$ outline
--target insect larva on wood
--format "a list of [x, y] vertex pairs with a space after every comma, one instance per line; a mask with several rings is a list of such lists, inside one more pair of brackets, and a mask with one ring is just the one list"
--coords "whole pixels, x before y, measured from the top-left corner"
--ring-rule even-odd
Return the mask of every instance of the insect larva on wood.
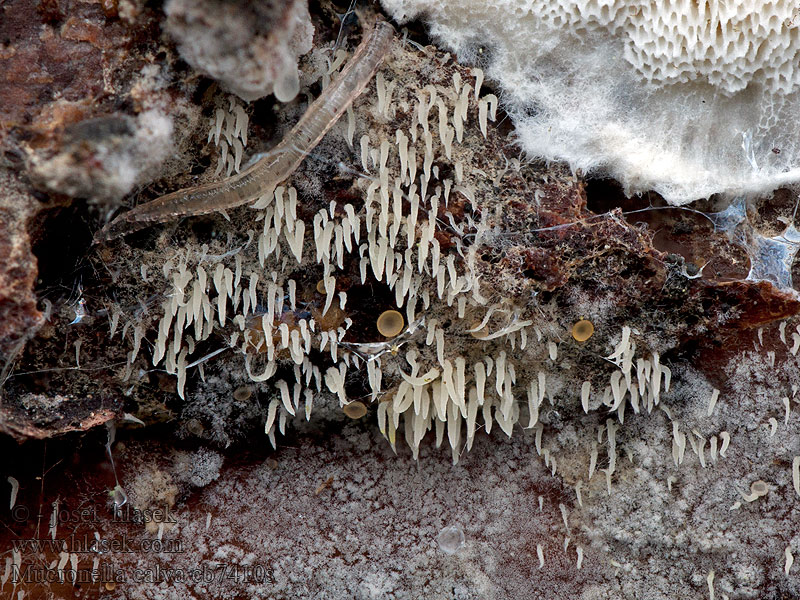
[[329, 85], [309, 107], [296, 125], [274, 149], [243, 172], [224, 180], [177, 191], [136, 207], [113, 220], [96, 234], [95, 241], [109, 240], [136, 230], [149, 224], [166, 221], [178, 217], [205, 214], [244, 205], [272, 192], [277, 185], [291, 175], [310, 151], [315, 147], [371, 80], [394, 40], [394, 30], [389, 23], [378, 20], [369, 36], [365, 37], [337, 79]]

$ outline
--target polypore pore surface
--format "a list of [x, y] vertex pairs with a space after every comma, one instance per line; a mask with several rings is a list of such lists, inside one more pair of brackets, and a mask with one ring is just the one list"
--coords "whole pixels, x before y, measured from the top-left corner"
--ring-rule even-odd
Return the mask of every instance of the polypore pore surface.
[[628, 192], [657, 191], [675, 205], [717, 193], [763, 192], [800, 179], [800, 149], [795, 141], [800, 133], [797, 120], [799, 71], [793, 68], [800, 54], [798, 5], [789, 1], [757, 2], [751, 0], [698, 2], [671, 0], [660, 2], [605, 0], [576, 1], [508, 0], [382, 0], [387, 10], [401, 22], [420, 17], [429, 23], [434, 38], [459, 54], [459, 60], [478, 63], [502, 87], [504, 104], [516, 124], [521, 145], [530, 156], [567, 161], [574, 168], [615, 177], [622, 182]]

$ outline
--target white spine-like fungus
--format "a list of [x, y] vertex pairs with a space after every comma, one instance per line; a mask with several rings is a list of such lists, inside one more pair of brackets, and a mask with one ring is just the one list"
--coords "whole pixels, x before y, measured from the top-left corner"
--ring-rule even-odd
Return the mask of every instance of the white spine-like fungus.
[[713, 413], [716, 404], [719, 396], [720, 392], [719, 390], [715, 388], [712, 393], [708, 403], [707, 416], [710, 417]]
[[706, 579], [708, 587], [709, 593], [709, 600], [715, 600], [715, 595], [714, 584], [715, 574], [714, 570], [710, 570], [708, 574]]
[[[359, 414], [373, 401], [379, 427], [394, 449], [398, 429], [416, 458], [426, 433], [433, 432], [438, 446], [447, 439], [456, 462], [463, 448], [469, 449], [480, 432], [498, 428], [508, 435], [521, 427], [533, 429], [535, 449], [552, 473], [569, 466], [548, 439], [543, 414], [559, 405], [561, 395], [579, 395], [584, 414], [601, 403], [611, 412], [589, 456], [589, 480], [598, 468], [599, 448], [606, 436], [608, 464], [602, 464], [608, 490], [618, 465], [618, 448], [633, 457], [622, 426], [628, 403], [636, 413], [659, 406], [670, 416], [659, 395], [670, 390], [671, 372], [655, 352], [646, 358], [637, 355], [637, 346], [647, 346], [641, 333], [625, 325], [612, 349], [607, 379], [559, 375], [573, 366], [574, 349], [599, 343], [592, 322], [576, 316], [581, 327], [564, 340], [556, 329], [538, 319], [536, 310], [493, 295], [481, 295], [480, 248], [492, 234], [485, 214], [467, 213], [464, 204], [483, 209], [479, 179], [491, 177], [475, 168], [461, 145], [469, 136], [488, 135], [488, 119], [495, 119], [499, 100], [491, 94], [480, 98], [483, 72], [474, 69], [474, 89], [455, 72], [452, 90], [430, 87], [410, 97], [416, 123], [397, 126], [389, 118], [409, 97], [392, 105], [392, 92], [403, 94], [383, 72], [376, 79], [377, 103], [365, 103], [382, 126], [361, 135], [354, 156], [360, 152], [361, 168], [354, 185], [364, 196], [363, 203], [334, 201], [304, 207], [296, 189], [287, 183], [257, 197], [258, 225], [253, 251], [196, 260], [183, 256], [163, 271], [169, 290], [155, 344], [154, 360], [178, 375], [180, 392], [183, 396], [189, 355], [222, 328], [226, 342], [244, 355], [245, 371], [256, 383], [281, 376], [274, 386], [277, 396], [268, 403], [265, 430], [271, 442], [297, 412], [309, 419], [317, 394], [331, 394], [348, 413]], [[386, 306], [377, 311], [390, 319], [370, 324], [377, 341], [366, 343], [356, 337], [363, 331], [361, 308], [347, 265], [353, 265], [364, 286], [389, 290]], [[687, 437], [673, 424], [673, 455], [676, 465], [682, 463]], [[357, 379], [365, 380], [368, 389], [356, 404], [347, 397]], [[355, 125], [348, 112], [347, 141], [352, 144]], [[305, 289], [312, 268], [319, 285]], [[578, 505], [583, 506], [580, 480], [575, 486]], [[711, 461], [716, 461], [716, 437], [711, 440]], [[520, 171], [520, 161], [513, 159], [507, 168]], [[569, 531], [568, 513], [560, 506], [565, 527]], [[723, 457], [728, 440], [721, 434]], [[704, 464], [702, 439], [698, 454]], [[578, 569], [584, 552], [578, 548]]]
[[19, 488], [19, 483], [17, 479], [12, 476], [8, 476], [7, 479], [11, 487], [9, 505], [9, 509], [12, 510], [16, 504], [16, 501]]
[[730, 434], [726, 431], [720, 432], [720, 439], [722, 440], [722, 444], [720, 450], [720, 457], [725, 458], [728, 447], [730, 443], [730, 438], [731, 440]]

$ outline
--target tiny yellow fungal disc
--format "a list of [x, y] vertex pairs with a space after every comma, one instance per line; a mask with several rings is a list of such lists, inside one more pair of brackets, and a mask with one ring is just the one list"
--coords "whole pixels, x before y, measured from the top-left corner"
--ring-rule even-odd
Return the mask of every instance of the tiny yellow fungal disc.
[[401, 313], [395, 310], [386, 310], [378, 317], [377, 324], [377, 328], [380, 334], [386, 337], [395, 337], [404, 329], [404, 319]]
[[324, 280], [319, 280], [316, 285], [316, 291], [321, 294], [325, 294], [326, 293]]
[[594, 326], [589, 320], [581, 319], [574, 324], [572, 328], [572, 335], [575, 340], [579, 342], [585, 342], [594, 334]]
[[233, 393], [234, 399], [241, 402], [248, 400], [251, 396], [252, 392], [251, 388], [247, 386], [242, 386], [235, 389]]
[[355, 401], [348, 404], [343, 407], [343, 411], [346, 415], [352, 419], [359, 419], [363, 417], [367, 412], [367, 407], [362, 403], [358, 401]]
[[311, 309], [312, 316], [321, 330], [327, 331], [336, 329], [344, 322], [346, 315], [344, 311], [339, 307], [338, 303], [333, 303], [329, 308], [327, 312], [323, 314], [321, 308], [314, 306]]
[[[487, 337], [488, 333], [486, 327], [484, 327], [476, 331], [471, 331], [470, 334], [473, 338], [480, 339]], [[481, 322], [475, 322], [469, 326], [469, 329], [475, 329]]]

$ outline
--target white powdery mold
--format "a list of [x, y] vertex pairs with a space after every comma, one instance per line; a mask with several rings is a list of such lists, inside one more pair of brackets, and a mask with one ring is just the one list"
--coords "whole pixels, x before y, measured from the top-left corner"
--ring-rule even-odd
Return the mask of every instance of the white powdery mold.
[[430, 2], [419, 0], [383, 0], [384, 7], [401, 23], [421, 16], [430, 26], [432, 34], [447, 48], [455, 50], [463, 61], [478, 62], [503, 91], [503, 104], [516, 123], [520, 144], [530, 156], [566, 161], [575, 169], [614, 176], [631, 192], [657, 191], [673, 204], [682, 204], [717, 193], [761, 193], [800, 180], [800, 131], [794, 116], [800, 108], [800, 70], [794, 68], [800, 57], [800, 19], [796, 3], [786, 0], [764, 3], [747, 0], [694, 3], [674, 0], [660, 3], [614, 0], [511, 0]]

